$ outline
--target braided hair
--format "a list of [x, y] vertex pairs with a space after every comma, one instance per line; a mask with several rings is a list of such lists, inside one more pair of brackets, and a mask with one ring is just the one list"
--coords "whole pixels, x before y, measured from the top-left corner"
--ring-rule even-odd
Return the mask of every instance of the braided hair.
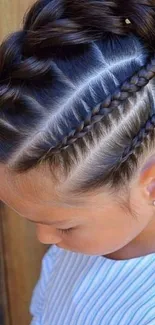
[[83, 191], [102, 186], [107, 183], [116, 186], [129, 179], [138, 165], [140, 158], [149, 150], [154, 148], [155, 106], [154, 91], [155, 61], [155, 8], [154, 1], [148, 0], [114, 0], [110, 1], [82, 0], [39, 0], [30, 9], [24, 20], [23, 28], [10, 36], [3, 42], [0, 49], [0, 162], [5, 164], [14, 171], [18, 173], [27, 171], [38, 166], [42, 163], [48, 162], [54, 175], [57, 166], [61, 166], [67, 177], [72, 174], [74, 188]]

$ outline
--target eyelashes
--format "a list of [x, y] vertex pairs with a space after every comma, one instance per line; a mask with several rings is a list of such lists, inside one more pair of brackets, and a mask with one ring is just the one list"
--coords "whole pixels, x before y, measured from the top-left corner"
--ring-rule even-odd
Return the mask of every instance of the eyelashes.
[[63, 234], [67, 235], [71, 233], [72, 233], [75, 228], [69, 228], [67, 229], [58, 229], [58, 231], [59, 231]]

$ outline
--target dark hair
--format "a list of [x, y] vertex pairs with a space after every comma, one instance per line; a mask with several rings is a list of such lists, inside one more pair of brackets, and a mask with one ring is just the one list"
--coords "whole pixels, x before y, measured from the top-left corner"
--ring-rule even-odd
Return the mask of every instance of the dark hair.
[[54, 176], [58, 166], [70, 181], [73, 191], [87, 191], [107, 185], [118, 187], [130, 179], [145, 156], [154, 151], [155, 145], [154, 137], [155, 115], [155, 90], [154, 86], [155, 64], [154, 50], [155, 46], [155, 8], [154, 1], [144, 0], [109, 0], [105, 1], [87, 0], [41, 0], [34, 4], [24, 19], [23, 29], [9, 36], [3, 43], [0, 48], [0, 162], [5, 164], [14, 172], [23, 173], [44, 163], [48, 163]]

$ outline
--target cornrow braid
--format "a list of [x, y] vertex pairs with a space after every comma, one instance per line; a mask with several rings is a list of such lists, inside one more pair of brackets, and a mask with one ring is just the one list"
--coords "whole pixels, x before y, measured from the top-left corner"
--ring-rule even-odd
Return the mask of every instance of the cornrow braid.
[[120, 163], [122, 163], [124, 162], [134, 153], [135, 149], [139, 148], [141, 145], [143, 140], [145, 140], [145, 139], [151, 131], [153, 131], [155, 127], [155, 114], [154, 114], [150, 116], [148, 120], [145, 124], [140, 130], [138, 134], [134, 137], [131, 143], [128, 147], [126, 147], [120, 160]]
[[[89, 132], [92, 128], [94, 124], [101, 120], [105, 117], [112, 113], [114, 109], [118, 107], [121, 103], [126, 101], [130, 96], [139, 91], [148, 84], [151, 79], [155, 76], [155, 56], [153, 56], [147, 64], [146, 66], [141, 69], [135, 74], [124, 82], [120, 89], [117, 89], [113, 95], [109, 95], [105, 100], [94, 108], [87, 116], [85, 120], [81, 121], [79, 125], [76, 129], [72, 129], [68, 135], [63, 136], [62, 140], [59, 144], [54, 147], [51, 147], [45, 155], [41, 160], [45, 157], [49, 157], [48, 156], [50, 152], [58, 152], [65, 149], [70, 145], [74, 143], [76, 140], [81, 138]], [[143, 130], [138, 137], [134, 141], [130, 147], [130, 148], [126, 149], [123, 155], [123, 159], [130, 154], [128, 153], [133, 150], [134, 146], [137, 142], [137, 146], [142, 137], [142, 133], [146, 133]], [[151, 128], [154, 121], [154, 119], [149, 122], [144, 129], [148, 130], [151, 122]]]

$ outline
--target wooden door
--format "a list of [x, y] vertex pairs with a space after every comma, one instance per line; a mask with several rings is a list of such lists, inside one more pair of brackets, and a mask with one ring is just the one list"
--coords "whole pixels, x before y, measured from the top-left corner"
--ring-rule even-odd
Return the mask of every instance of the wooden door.
[[[0, 202], [0, 325], [29, 325], [31, 320], [29, 312], [29, 305], [33, 289], [39, 276], [41, 260], [48, 246], [39, 243], [36, 237], [34, 226]], [[32, 4], [32, 0], [0, 0], [0, 41], [10, 33], [20, 28], [23, 15], [27, 8]]]

